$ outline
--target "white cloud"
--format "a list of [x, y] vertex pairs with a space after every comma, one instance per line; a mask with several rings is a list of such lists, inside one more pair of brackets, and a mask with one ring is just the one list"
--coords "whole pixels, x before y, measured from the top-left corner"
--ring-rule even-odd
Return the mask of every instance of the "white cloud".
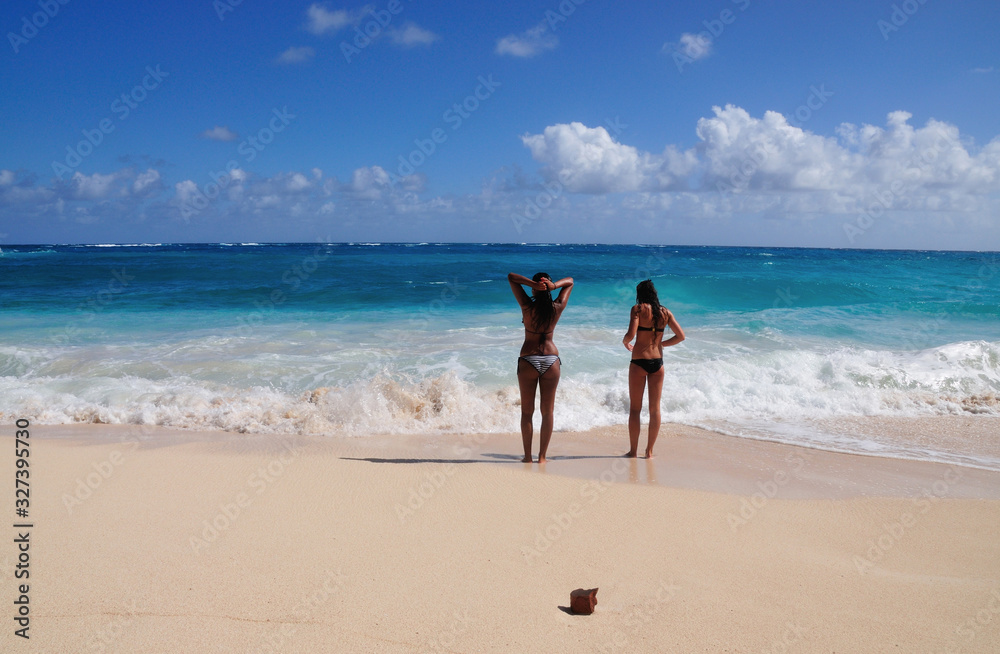
[[237, 140], [238, 134], [232, 131], [226, 126], [215, 126], [214, 128], [206, 130], [200, 134], [202, 137], [210, 140], [223, 141], [225, 142]]
[[702, 142], [699, 150], [705, 167], [704, 186], [709, 189], [726, 188], [776, 190], [821, 190], [842, 189], [854, 182], [861, 162], [859, 156], [844, 149], [833, 138], [816, 135], [789, 124], [780, 113], [767, 111], [762, 119], [753, 118], [741, 108], [729, 104], [725, 108], [713, 107], [714, 117], [698, 119], [696, 133]]
[[293, 192], [299, 192], [309, 188], [311, 185], [310, 181], [301, 173], [295, 172], [289, 176], [285, 184], [286, 190]]
[[50, 206], [56, 195], [55, 190], [45, 187], [34, 186], [33, 178], [24, 179], [15, 184], [16, 174], [11, 170], [0, 170], [0, 206], [10, 206], [19, 205], [29, 207], [43, 208]]
[[987, 196], [1000, 190], [1000, 137], [973, 154], [955, 126], [932, 119], [918, 129], [909, 124], [910, 114], [899, 110], [888, 115], [886, 127], [844, 124], [837, 129], [837, 136], [822, 136], [789, 124], [782, 114], [768, 111], [759, 119], [737, 106], [713, 107], [713, 116], [700, 119], [695, 130], [700, 142], [688, 151], [669, 144], [662, 154], [647, 153], [614, 140], [603, 127], [589, 128], [579, 123], [551, 125], [540, 134], [521, 137], [535, 160], [543, 164], [542, 175], [549, 181], [558, 180], [567, 191], [583, 193], [682, 191], [689, 183], [692, 191], [703, 194], [721, 191], [740, 196], [708, 201], [721, 211], [759, 211], [848, 213], [894, 186], [891, 208], [898, 210], [919, 209], [977, 211], [993, 201]]
[[77, 171], [69, 181], [72, 192], [75, 199], [98, 200], [106, 199], [112, 194], [114, 182], [119, 178], [119, 174], [115, 173], [104, 175], [97, 173], [87, 176]]
[[550, 181], [557, 180], [569, 191], [596, 194], [645, 190], [664, 190], [684, 187], [684, 179], [694, 168], [696, 161], [694, 152], [681, 153], [671, 146], [661, 155], [642, 153], [635, 148], [615, 141], [604, 127], [590, 128], [577, 122], [546, 127], [543, 134], [522, 136], [522, 142], [529, 148], [534, 159], [546, 165], [543, 172]]
[[338, 31], [348, 26], [356, 24], [373, 9], [372, 5], [366, 5], [353, 10], [342, 9], [331, 11], [322, 3], [313, 3], [306, 10], [307, 20], [306, 29], [312, 33], [318, 35]]
[[988, 67], [979, 67], [973, 68], [970, 72], [977, 74], [986, 74], [994, 72], [995, 69], [992, 65]]
[[705, 58], [711, 54], [712, 47], [713, 43], [710, 37], [704, 34], [684, 33], [680, 36], [679, 43], [672, 47], [692, 60], [696, 61]]
[[440, 38], [439, 36], [430, 31], [420, 27], [412, 22], [407, 22], [399, 29], [391, 29], [388, 33], [393, 43], [405, 47], [413, 47], [421, 45], [429, 45]]
[[275, 61], [279, 64], [294, 64], [307, 62], [313, 58], [315, 54], [315, 50], [311, 47], [306, 46], [302, 47], [296, 47], [292, 46], [280, 54]]
[[184, 180], [175, 184], [175, 198], [178, 204], [183, 205], [189, 205], [191, 201], [200, 195], [198, 185], [192, 180]]
[[390, 188], [391, 180], [388, 173], [380, 166], [361, 167], [354, 171], [348, 189], [362, 199], [379, 199], [385, 191]]
[[132, 190], [133, 194], [139, 195], [150, 192], [160, 187], [161, 174], [156, 170], [151, 168], [137, 175], [132, 185]]
[[519, 34], [512, 34], [498, 40], [495, 51], [498, 54], [526, 58], [535, 56], [545, 51], [554, 49], [558, 44], [558, 39], [554, 34], [548, 33], [548, 24], [543, 22]]

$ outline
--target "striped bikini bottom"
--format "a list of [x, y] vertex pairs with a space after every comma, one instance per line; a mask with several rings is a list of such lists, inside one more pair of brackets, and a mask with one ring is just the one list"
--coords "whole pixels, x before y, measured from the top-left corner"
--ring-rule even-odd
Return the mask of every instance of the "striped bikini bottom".
[[534, 367], [540, 375], [544, 374], [556, 361], [561, 361], [557, 355], [527, 355], [518, 357], [519, 361], [523, 359]]

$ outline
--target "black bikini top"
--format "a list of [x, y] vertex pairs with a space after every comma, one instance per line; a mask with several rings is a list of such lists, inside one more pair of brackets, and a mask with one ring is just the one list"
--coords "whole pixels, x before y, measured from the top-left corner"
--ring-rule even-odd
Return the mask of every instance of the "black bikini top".
[[[660, 332], [664, 332], [665, 328], [646, 327], [638, 326], [636, 331], [643, 331]], [[669, 310], [668, 312], [668, 320], [669, 318]]]

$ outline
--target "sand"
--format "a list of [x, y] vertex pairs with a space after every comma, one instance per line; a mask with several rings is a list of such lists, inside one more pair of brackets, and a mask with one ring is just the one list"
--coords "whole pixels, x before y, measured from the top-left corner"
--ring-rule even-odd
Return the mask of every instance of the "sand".
[[[31, 428], [30, 641], [14, 636], [16, 531], [8, 520], [0, 549], [0, 597], [8, 608], [0, 643], [5, 652], [1000, 652], [1000, 473], [954, 466], [845, 455], [721, 436], [690, 428], [666, 426], [654, 461], [620, 459], [625, 430], [617, 428], [579, 434], [556, 433], [545, 470], [517, 462], [520, 439], [515, 435], [365, 439], [256, 436], [86, 425]], [[568, 613], [571, 590], [599, 587], [597, 611], [588, 617]], [[13, 479], [13, 446], [0, 453], [0, 475]]]

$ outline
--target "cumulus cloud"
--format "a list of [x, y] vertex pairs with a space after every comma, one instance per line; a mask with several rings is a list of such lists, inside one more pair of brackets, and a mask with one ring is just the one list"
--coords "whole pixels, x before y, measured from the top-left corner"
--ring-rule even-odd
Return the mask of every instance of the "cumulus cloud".
[[437, 34], [420, 27], [412, 22], [407, 22], [401, 28], [389, 30], [388, 33], [390, 38], [394, 44], [404, 47], [414, 47], [422, 45], [429, 45], [440, 38]]
[[380, 198], [383, 192], [388, 190], [391, 184], [389, 173], [379, 166], [358, 168], [353, 172], [351, 180], [346, 188], [355, 194], [358, 198], [371, 200]]
[[136, 195], [142, 195], [151, 193], [162, 188], [161, 180], [161, 176], [158, 170], [150, 168], [143, 172], [138, 174], [132, 184], [132, 193]]
[[56, 197], [54, 189], [36, 186], [34, 176], [29, 176], [20, 178], [11, 170], [0, 170], [0, 206], [8, 207], [19, 206], [42, 210], [51, 204]]
[[713, 43], [710, 37], [705, 34], [683, 33], [680, 38], [678, 44], [665, 44], [664, 49], [668, 49], [677, 51], [692, 60], [696, 61], [708, 57], [711, 53]]
[[285, 186], [288, 191], [295, 192], [299, 192], [307, 189], [311, 187], [311, 182], [301, 173], [295, 172], [290, 175], [285, 183]]
[[905, 190], [905, 202], [897, 191], [900, 208], [912, 207], [969, 209], [978, 205], [976, 199], [1000, 189], [1000, 137], [973, 154], [955, 126], [932, 119], [919, 129], [909, 124], [911, 114], [900, 110], [889, 114], [885, 126], [842, 124], [834, 137], [819, 135], [790, 124], [782, 114], [768, 111], [759, 119], [738, 106], [713, 107], [713, 116], [700, 118], [695, 130], [699, 143], [684, 152], [671, 144], [660, 154], [647, 153], [614, 140], [603, 127], [590, 128], [578, 123], [550, 125], [540, 134], [522, 136], [522, 141], [542, 167], [544, 178], [559, 181], [570, 192], [589, 193], [681, 191], [690, 184], [690, 190], [701, 193], [719, 191], [745, 194], [738, 202], [743, 207], [783, 207], [790, 211], [852, 212], [860, 201], [890, 186]]
[[309, 46], [299, 47], [292, 46], [280, 54], [274, 62], [285, 65], [303, 63], [312, 59], [315, 54], [315, 50]]
[[543, 172], [549, 180], [557, 180], [570, 191], [594, 194], [647, 190], [666, 190], [684, 187], [684, 179], [693, 169], [696, 163], [695, 154], [691, 151], [682, 153], [670, 146], [660, 155], [640, 152], [634, 147], [619, 143], [602, 127], [590, 128], [577, 122], [546, 127], [542, 134], [521, 136], [522, 142], [529, 148], [534, 159], [546, 165]]
[[549, 32], [548, 24], [543, 22], [519, 34], [511, 34], [498, 40], [495, 51], [498, 54], [526, 58], [535, 56], [545, 51], [554, 49], [558, 44], [558, 38]]
[[108, 198], [114, 190], [114, 183], [122, 176], [118, 173], [106, 174], [95, 173], [88, 176], [76, 171], [69, 182], [75, 199], [100, 200]]
[[704, 185], [712, 190], [728, 183], [735, 187], [771, 190], [825, 190], [845, 188], [855, 181], [861, 158], [840, 146], [833, 138], [820, 136], [791, 125], [777, 112], [766, 112], [763, 118], [753, 118], [742, 108], [728, 105], [724, 108], [713, 107], [714, 117], [698, 119], [696, 133], [701, 141], [699, 149], [705, 169]]
[[183, 180], [174, 184], [175, 192], [175, 198], [178, 203], [182, 205], [187, 205], [192, 203], [194, 199], [200, 195], [200, 190], [196, 182], [192, 180]]
[[238, 138], [238, 134], [229, 129], [227, 126], [216, 126], [211, 129], [206, 130], [201, 133], [201, 137], [211, 140], [227, 142], [236, 140]]
[[373, 9], [372, 5], [366, 5], [353, 10], [340, 9], [331, 11], [324, 3], [313, 3], [307, 8], [306, 13], [307, 18], [306, 29], [313, 34], [318, 35], [335, 32], [348, 26], [356, 24]]

